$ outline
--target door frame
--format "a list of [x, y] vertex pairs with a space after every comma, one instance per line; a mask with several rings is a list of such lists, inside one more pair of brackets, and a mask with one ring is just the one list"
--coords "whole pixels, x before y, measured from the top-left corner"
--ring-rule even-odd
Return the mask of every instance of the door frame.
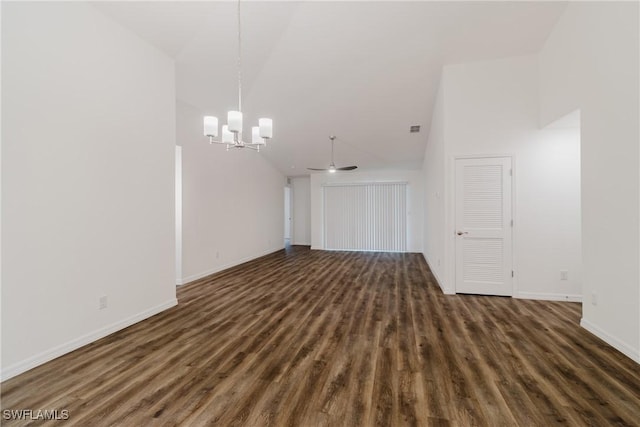
[[174, 205], [175, 209], [174, 214], [174, 228], [175, 250], [175, 279], [176, 285], [183, 285], [182, 271], [183, 261], [183, 222], [182, 218], [183, 208], [183, 159], [182, 146], [176, 144], [174, 154]]
[[456, 255], [456, 207], [455, 203], [456, 195], [456, 160], [461, 159], [511, 158], [511, 214], [513, 221], [513, 226], [511, 232], [511, 242], [512, 252], [511, 256], [512, 268], [514, 272], [512, 279], [512, 297], [517, 296], [518, 284], [517, 255], [517, 228], [518, 222], [516, 206], [517, 205], [516, 176], [516, 157], [514, 153], [492, 153], [488, 154], [454, 154], [449, 157], [448, 165], [447, 179], [445, 183], [445, 193], [447, 196], [445, 207], [445, 217], [446, 221], [445, 228], [446, 235], [445, 244], [445, 250], [447, 255], [446, 270], [448, 278], [447, 285], [443, 287], [444, 294], [456, 294], [456, 264], [457, 260]]
[[[284, 240], [288, 239], [290, 244], [292, 240], [292, 195], [292, 187], [288, 182], [284, 187], [284, 193], [285, 205], [284, 209], [285, 213], [284, 217], [285, 221]], [[288, 212], [285, 210], [288, 203]], [[287, 226], [289, 231], [287, 238]]]

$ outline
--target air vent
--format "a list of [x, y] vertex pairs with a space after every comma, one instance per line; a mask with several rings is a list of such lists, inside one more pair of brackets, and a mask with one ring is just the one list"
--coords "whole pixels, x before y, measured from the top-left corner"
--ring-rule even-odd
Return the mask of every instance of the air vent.
[[410, 133], [416, 133], [420, 132], [420, 125], [414, 125], [410, 126]]

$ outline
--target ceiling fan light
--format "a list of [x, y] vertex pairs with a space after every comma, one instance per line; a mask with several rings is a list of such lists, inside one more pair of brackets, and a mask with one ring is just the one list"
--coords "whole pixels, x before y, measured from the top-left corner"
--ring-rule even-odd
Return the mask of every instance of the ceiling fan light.
[[205, 116], [204, 119], [204, 136], [211, 137], [217, 137], [218, 135], [218, 121], [217, 117], [211, 116]]
[[265, 138], [272, 138], [272, 132], [273, 128], [272, 123], [272, 119], [266, 118], [260, 118], [259, 121], [259, 125], [260, 137]]
[[242, 131], [243, 117], [242, 112], [238, 111], [229, 111], [227, 120], [228, 124], [228, 128], [230, 132], [238, 133]]
[[222, 143], [225, 143], [230, 144], [234, 142], [233, 134], [229, 129], [228, 125], [223, 125], [222, 128]]

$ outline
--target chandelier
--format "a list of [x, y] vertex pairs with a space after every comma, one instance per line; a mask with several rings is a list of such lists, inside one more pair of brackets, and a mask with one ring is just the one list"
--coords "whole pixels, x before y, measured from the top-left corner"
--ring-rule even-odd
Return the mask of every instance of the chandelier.
[[272, 138], [272, 120], [268, 118], [259, 118], [258, 125], [251, 128], [251, 142], [245, 142], [243, 139], [243, 118], [241, 101], [242, 95], [241, 62], [241, 30], [240, 7], [240, 0], [238, 0], [237, 14], [238, 22], [238, 53], [237, 57], [238, 83], [238, 111], [229, 111], [227, 115], [227, 124], [222, 126], [222, 134], [220, 140], [216, 139], [219, 134], [218, 118], [213, 116], [204, 116], [204, 136], [208, 137], [210, 144], [221, 144], [226, 145], [227, 151], [231, 148], [249, 148], [259, 152], [261, 146], [266, 146], [267, 140]]

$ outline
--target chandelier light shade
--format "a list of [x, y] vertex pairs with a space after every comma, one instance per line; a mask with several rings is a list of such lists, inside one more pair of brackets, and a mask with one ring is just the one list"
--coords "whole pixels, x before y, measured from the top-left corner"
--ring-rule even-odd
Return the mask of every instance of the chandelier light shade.
[[234, 141], [234, 134], [229, 130], [228, 125], [223, 125], [222, 130], [222, 141], [220, 141], [224, 144], [232, 144]]
[[272, 120], [268, 118], [260, 118], [259, 121], [259, 125], [260, 137], [269, 139], [272, 138], [272, 126], [273, 128]]
[[267, 118], [260, 118], [257, 126], [251, 127], [251, 142], [245, 142], [242, 137], [243, 121], [243, 116], [241, 108], [242, 104], [241, 57], [241, 27], [240, 0], [238, 0], [237, 14], [238, 22], [238, 48], [237, 65], [238, 87], [238, 110], [227, 112], [227, 124], [222, 126], [222, 132], [221, 139], [217, 141], [218, 133], [218, 118], [213, 116], [204, 116], [204, 136], [208, 137], [211, 144], [221, 144], [226, 145], [227, 151], [231, 148], [249, 148], [260, 152], [260, 147], [266, 145], [267, 140], [272, 138], [273, 130], [273, 123], [271, 119]]
[[242, 125], [243, 119], [241, 111], [228, 111], [228, 117], [227, 121], [229, 130], [235, 133], [242, 132]]
[[216, 117], [210, 116], [205, 116], [204, 119], [204, 135], [210, 137], [217, 137], [218, 135], [218, 120]]
[[252, 143], [255, 144], [259, 144], [262, 142], [262, 138], [260, 136], [259, 128], [258, 126], [254, 126], [253, 128], [252, 126]]

